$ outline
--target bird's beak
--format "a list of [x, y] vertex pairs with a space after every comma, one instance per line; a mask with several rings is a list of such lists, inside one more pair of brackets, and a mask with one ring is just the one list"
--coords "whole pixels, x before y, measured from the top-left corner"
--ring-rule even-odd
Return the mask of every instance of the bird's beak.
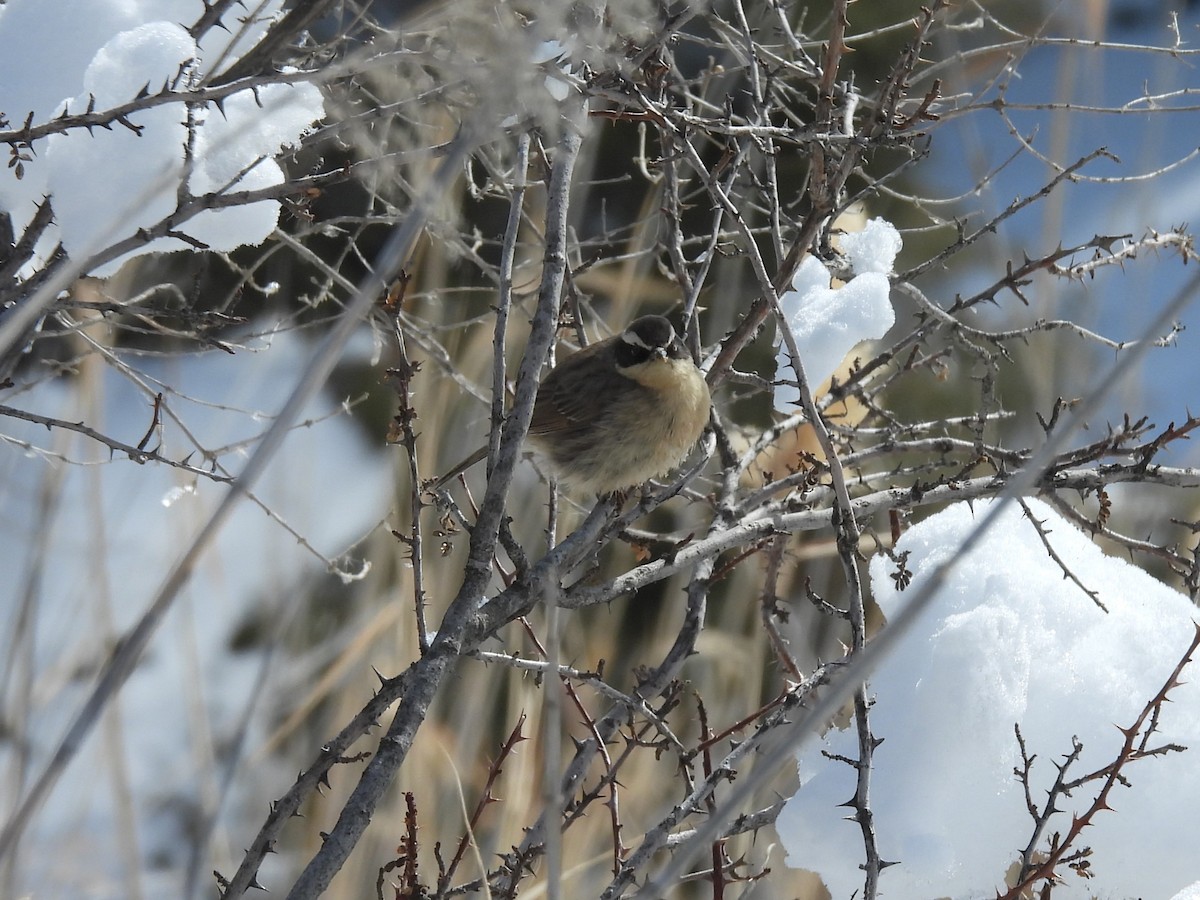
[[660, 348], [655, 349], [654, 354], [657, 359], [664, 360], [667, 358], [667, 352], [666, 348]]

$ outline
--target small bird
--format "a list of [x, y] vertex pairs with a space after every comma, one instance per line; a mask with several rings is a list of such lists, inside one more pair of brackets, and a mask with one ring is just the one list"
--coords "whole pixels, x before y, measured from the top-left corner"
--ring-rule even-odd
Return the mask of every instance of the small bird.
[[[528, 436], [529, 443], [560, 480], [581, 490], [604, 494], [638, 485], [675, 467], [695, 443], [709, 420], [710, 396], [706, 382], [668, 320], [655, 314], [637, 318], [620, 334], [591, 345], [567, 357], [547, 375], [538, 388]], [[438, 488], [487, 454], [480, 450], [437, 481], [433, 487]]]

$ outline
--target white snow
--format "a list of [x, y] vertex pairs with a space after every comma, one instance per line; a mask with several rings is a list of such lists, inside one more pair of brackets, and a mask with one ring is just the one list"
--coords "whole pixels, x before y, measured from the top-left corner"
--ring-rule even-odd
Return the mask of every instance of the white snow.
[[[270, 158], [302, 136], [324, 114], [321, 93], [311, 84], [280, 84], [226, 98], [223, 114], [211, 103], [195, 112], [201, 124], [196, 133], [194, 170], [188, 175], [184, 159], [187, 111], [183, 103], [160, 104], [127, 116], [141, 134], [117, 122], [90, 130], [80, 128], [34, 141], [20, 180], [12, 168], [0, 173], [0, 208], [11, 213], [17, 234], [30, 221], [41, 198], [50, 196], [56, 220], [38, 246], [43, 260], [59, 239], [71, 257], [80, 261], [160, 221], [174, 210], [183, 180], [193, 195], [224, 189], [250, 190], [283, 183], [283, 170]], [[73, 115], [133, 101], [144, 87], [153, 95], [167, 83], [181, 90], [207, 74], [206, 59], [225, 68], [238, 52], [251, 47], [281, 9], [279, 0], [266, 3], [261, 14], [245, 24], [234, 18], [204, 35], [199, 46], [185, 29], [204, 13], [202, 0], [12, 0], [0, 8], [0, 108], [12, 127], [19, 127], [32, 110], [34, 125], [50, 121], [66, 109]], [[250, 206], [204, 211], [182, 223], [178, 230], [220, 251], [262, 242], [278, 223], [279, 203], [267, 200]], [[185, 241], [163, 237], [93, 271], [108, 275], [131, 255], [188, 248]]]
[[[172, 104], [152, 108], [129, 119], [145, 129], [139, 134], [119, 124], [110, 129], [76, 130], [48, 138], [44, 154], [46, 181], [63, 245], [71, 257], [85, 258], [141, 227], [149, 227], [170, 213], [176, 206], [174, 173], [182, 173], [182, 149], [187, 136], [180, 108]], [[147, 81], [153, 91], [177, 75], [182, 64], [196, 56], [196, 44], [180, 26], [158, 21], [120, 33], [100, 48], [85, 72], [80, 92], [66, 103], [72, 113], [86, 110], [90, 95], [95, 97], [95, 109], [104, 109], [132, 99]]]
[[[1057, 554], [1086, 587], [1098, 592], [1109, 613], [1102, 611], [1050, 556], [1018, 505], [1006, 510], [980, 547], [961, 559], [911, 634], [870, 679], [873, 732], [884, 741], [875, 752], [871, 800], [882, 858], [900, 863], [883, 871], [880, 887], [889, 899], [993, 897], [1033, 828], [1014, 769], [1021, 763], [1013, 726], [1018, 724], [1034, 761], [1031, 796], [1042, 804], [1075, 735], [1084, 746], [1069, 774], [1076, 778], [1111, 764], [1123, 738], [1117, 726], [1129, 726], [1160, 689], [1194, 637], [1197, 610], [1187, 599], [1121, 558], [1108, 556], [1044, 503], [1029, 502]], [[1055, 898], [1168, 897], [1200, 878], [1200, 861], [1194, 849], [1195, 810], [1200, 807], [1200, 769], [1191, 751], [1133, 761], [1124, 771], [1132, 786], [1116, 788], [1109, 800], [1115, 811], [1099, 812], [1081, 838], [1090, 849], [1093, 878], [1087, 882], [1064, 867]], [[820, 753], [857, 755], [854, 731], [832, 730], [797, 762], [802, 787], [781, 813], [778, 826], [791, 866], [817, 871], [837, 898], [861, 889], [863, 852], [860, 831], [842, 804], [854, 795], [853, 769]], [[957, 548], [989, 505], [959, 503], [914, 526], [897, 544], [914, 576], [910, 592]], [[1200, 690], [1197, 673], [1187, 669], [1165, 708], [1152, 747], [1172, 742], [1200, 749]], [[871, 590], [886, 616], [893, 616], [911, 594], [897, 590], [891, 576], [896, 564], [881, 554], [870, 565]], [[1071, 814], [1086, 811], [1099, 787], [1093, 782], [1076, 788], [1050, 823], [1048, 833], [1067, 831]]]
[[871, 219], [866, 222], [862, 231], [844, 233], [839, 238], [840, 250], [846, 257], [852, 270], [857, 274], [876, 273], [887, 275], [891, 273], [897, 256], [902, 247], [902, 241], [898, 232], [892, 224], [882, 219]]
[[[828, 380], [849, 352], [861, 343], [882, 337], [895, 322], [895, 314], [889, 299], [890, 285], [888, 277], [901, 246], [900, 236], [894, 226], [882, 219], [871, 219], [861, 232], [843, 235], [841, 241], [843, 251], [855, 274], [844, 286], [831, 287], [832, 275], [821, 261], [811, 256], [805, 257], [793, 278], [792, 288], [780, 296], [780, 304], [800, 355], [808, 381], [814, 389]], [[790, 413], [800, 397], [796, 388], [782, 387], [775, 391], [775, 407], [781, 411]], [[795, 379], [786, 342], [781, 340], [777, 357], [777, 379]]]

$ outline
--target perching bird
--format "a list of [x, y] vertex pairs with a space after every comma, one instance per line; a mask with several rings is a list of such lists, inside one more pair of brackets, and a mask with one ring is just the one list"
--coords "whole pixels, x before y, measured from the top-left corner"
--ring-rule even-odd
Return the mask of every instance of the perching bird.
[[[710, 396], [707, 384], [668, 320], [655, 314], [636, 319], [622, 333], [589, 346], [566, 358], [548, 374], [539, 386], [528, 434], [529, 443], [560, 480], [579, 490], [603, 494], [635, 486], [669, 471], [684, 459], [709, 420]], [[435, 490], [486, 455], [481, 450], [439, 479], [434, 486]]]

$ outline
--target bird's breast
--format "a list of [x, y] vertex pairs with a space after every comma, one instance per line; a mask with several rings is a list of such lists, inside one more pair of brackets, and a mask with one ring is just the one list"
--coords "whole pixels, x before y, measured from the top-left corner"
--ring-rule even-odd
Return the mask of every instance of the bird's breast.
[[624, 424], [632, 434], [642, 435], [646, 450], [659, 449], [663, 458], [670, 458], [663, 468], [668, 468], [677, 463], [698, 438], [708, 421], [710, 404], [709, 390], [703, 377], [690, 360], [674, 360], [666, 359], [639, 368], [632, 377], [643, 389], [644, 402], [630, 411], [634, 420]]

